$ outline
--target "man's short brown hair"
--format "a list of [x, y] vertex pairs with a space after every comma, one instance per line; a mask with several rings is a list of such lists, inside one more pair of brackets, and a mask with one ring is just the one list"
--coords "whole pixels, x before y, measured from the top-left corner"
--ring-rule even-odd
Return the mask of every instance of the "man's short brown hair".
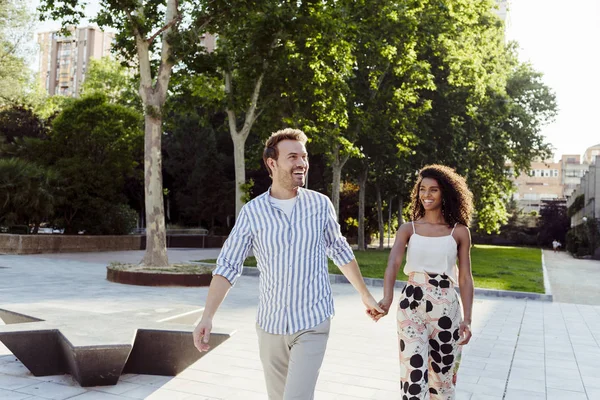
[[305, 145], [308, 139], [304, 132], [298, 129], [288, 128], [284, 128], [286, 129], [279, 130], [271, 134], [271, 136], [267, 139], [263, 153], [263, 160], [264, 164], [271, 177], [272, 173], [267, 163], [267, 159], [270, 158], [277, 160], [279, 155], [277, 144], [284, 140], [293, 140], [298, 141]]

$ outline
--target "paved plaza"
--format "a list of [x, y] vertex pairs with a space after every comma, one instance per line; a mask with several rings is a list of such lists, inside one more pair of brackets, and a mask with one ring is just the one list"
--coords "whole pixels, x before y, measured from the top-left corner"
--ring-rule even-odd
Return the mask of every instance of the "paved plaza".
[[[567, 254], [546, 252], [545, 258], [555, 302], [476, 297], [473, 318], [474, 339], [464, 349], [458, 380], [458, 400], [555, 400], [600, 400], [600, 299], [593, 294], [600, 293], [600, 262], [570, 263]], [[116, 386], [82, 388], [69, 376], [35, 377], [0, 343], [0, 400], [41, 399], [113, 400], [122, 399], [221, 399], [250, 400], [267, 398], [258, 353], [254, 319], [257, 302], [258, 277], [243, 276], [227, 297], [214, 321], [215, 329], [236, 329], [234, 336], [176, 377], [140, 375], [124, 375]], [[108, 261], [140, 261], [143, 252], [61, 254], [20, 256], [0, 256], [0, 308], [25, 307], [32, 310], [43, 306], [102, 314], [153, 309], [158, 313], [184, 306], [203, 306], [208, 288], [156, 288], [121, 285], [105, 281], [105, 268]], [[336, 311], [326, 355], [317, 388], [316, 400], [400, 399], [395, 316], [389, 315], [376, 324], [366, 318], [359, 298], [349, 284], [333, 284]], [[170, 261], [184, 261], [217, 257], [218, 249], [196, 250], [170, 249]], [[371, 288], [377, 299], [383, 294], [381, 288]]]

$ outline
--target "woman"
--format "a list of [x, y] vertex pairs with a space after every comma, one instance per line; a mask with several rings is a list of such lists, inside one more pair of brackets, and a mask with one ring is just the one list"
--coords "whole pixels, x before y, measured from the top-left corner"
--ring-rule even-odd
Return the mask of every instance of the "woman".
[[[471, 238], [468, 228], [472, 211], [472, 195], [464, 179], [450, 168], [440, 165], [430, 165], [422, 169], [412, 193], [412, 222], [401, 225], [389, 257], [384, 282], [384, 297], [379, 304], [387, 313], [393, 301], [394, 284], [407, 247], [407, 260], [404, 272], [408, 277], [408, 282], [401, 294], [397, 318], [400, 352], [401, 388], [404, 400], [425, 399], [428, 390], [431, 400], [455, 399], [456, 371], [460, 354], [460, 346], [468, 343], [471, 337], [471, 319], [473, 299], [473, 283], [470, 261]], [[454, 288], [455, 283], [459, 285], [462, 302], [462, 318], [458, 296]]]

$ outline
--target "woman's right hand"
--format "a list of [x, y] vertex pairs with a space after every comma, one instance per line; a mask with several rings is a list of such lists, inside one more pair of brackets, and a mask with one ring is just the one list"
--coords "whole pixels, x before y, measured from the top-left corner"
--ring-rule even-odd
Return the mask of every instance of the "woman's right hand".
[[380, 308], [384, 310], [384, 313], [377, 316], [377, 320], [388, 314], [390, 308], [393, 301], [393, 297], [385, 297], [381, 300], [380, 300], [378, 304], [379, 304]]

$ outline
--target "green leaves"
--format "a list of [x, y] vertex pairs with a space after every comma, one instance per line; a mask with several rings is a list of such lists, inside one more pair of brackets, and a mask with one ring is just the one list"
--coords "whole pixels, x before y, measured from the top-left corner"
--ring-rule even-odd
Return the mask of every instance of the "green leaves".
[[32, 142], [29, 153], [36, 155], [36, 161], [47, 168], [53, 166], [60, 178], [60, 182], [53, 191], [58, 212], [67, 231], [90, 230], [89, 224], [95, 224], [94, 220], [85, 216], [101, 215], [103, 210], [108, 210], [110, 204], [117, 204], [126, 201], [123, 194], [125, 181], [128, 177], [133, 176], [135, 167], [142, 160], [143, 142], [143, 135], [140, 129], [142, 115], [131, 109], [120, 105], [108, 103], [106, 95], [95, 94], [74, 101], [63, 110], [53, 121], [52, 128], [47, 140]]
[[38, 224], [52, 215], [56, 201], [54, 194], [54, 189], [58, 179], [54, 170], [42, 167], [35, 163], [16, 158], [0, 159], [0, 224], [5, 226], [18, 224], [27, 225], [31, 223]]
[[28, 5], [20, 0], [1, 0], [0, 5], [0, 108], [5, 106], [24, 103], [27, 94], [34, 86], [33, 75], [27, 66], [32, 50], [28, 44], [30, 37], [33, 33], [33, 26], [34, 16], [28, 11]]
[[82, 88], [81, 95], [85, 97], [97, 93], [105, 95], [111, 103], [119, 104], [141, 109], [139, 95], [136, 89], [139, 85], [138, 80], [133, 77], [132, 71], [124, 67], [117, 61], [108, 57], [100, 59], [91, 59]]

